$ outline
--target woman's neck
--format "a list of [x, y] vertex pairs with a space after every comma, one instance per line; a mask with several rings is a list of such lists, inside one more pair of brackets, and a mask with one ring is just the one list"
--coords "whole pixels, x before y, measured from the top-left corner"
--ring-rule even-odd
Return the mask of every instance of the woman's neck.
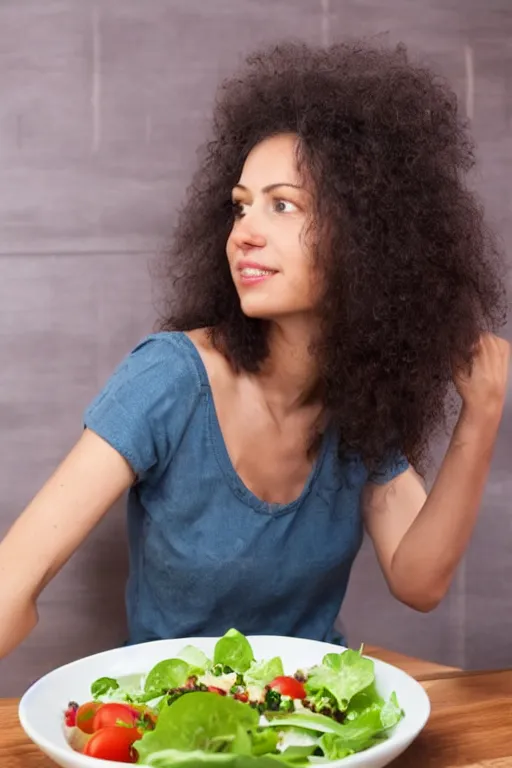
[[311, 322], [299, 322], [295, 321], [289, 323], [271, 324], [269, 331], [269, 355], [263, 364], [261, 369], [255, 377], [269, 407], [284, 416], [306, 405], [313, 405], [314, 401], [312, 394], [315, 390], [318, 382], [318, 370], [317, 365], [309, 350], [312, 339]]

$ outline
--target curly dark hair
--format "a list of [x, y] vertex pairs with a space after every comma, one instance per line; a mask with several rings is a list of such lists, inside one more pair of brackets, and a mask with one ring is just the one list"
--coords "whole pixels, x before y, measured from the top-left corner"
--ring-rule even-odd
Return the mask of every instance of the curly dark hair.
[[479, 201], [467, 188], [465, 177], [474, 164], [474, 146], [449, 85], [427, 67], [410, 62], [403, 46], [389, 49], [362, 42], [337, 44], [322, 49], [288, 41], [251, 55], [237, 74], [221, 84], [214, 111], [212, 132], [180, 213], [165, 267], [172, 283], [161, 328], [169, 331], [210, 327], [214, 344], [225, 352], [238, 370], [257, 371], [268, 354], [267, 323], [243, 315], [226, 259], [226, 243], [233, 221], [231, 195], [249, 151], [264, 138], [288, 132], [299, 137], [299, 168], [307, 174], [315, 194], [315, 261], [325, 287], [320, 306], [320, 334], [312, 350], [318, 363], [323, 403], [340, 436], [340, 456], [356, 452], [372, 467], [391, 453], [402, 452], [417, 469], [426, 465], [431, 435], [445, 424], [447, 396], [456, 366], [471, 367], [476, 342], [483, 331], [495, 331], [507, 318], [502, 256], [496, 238], [486, 225]]

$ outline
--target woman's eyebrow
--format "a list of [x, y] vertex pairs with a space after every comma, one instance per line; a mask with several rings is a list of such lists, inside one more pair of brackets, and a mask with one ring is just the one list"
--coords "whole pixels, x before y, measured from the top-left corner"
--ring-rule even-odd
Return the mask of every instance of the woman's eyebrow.
[[[267, 193], [272, 191], [277, 188], [284, 187], [289, 187], [300, 190], [304, 188], [299, 185], [283, 182], [279, 183], [274, 183], [266, 186], [262, 188], [262, 192]], [[240, 183], [235, 185], [234, 189], [239, 189], [246, 192], [250, 190]]]

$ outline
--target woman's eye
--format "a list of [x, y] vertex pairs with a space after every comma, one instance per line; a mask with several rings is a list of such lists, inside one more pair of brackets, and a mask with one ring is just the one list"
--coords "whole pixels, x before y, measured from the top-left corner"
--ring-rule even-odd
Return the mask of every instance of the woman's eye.
[[290, 213], [297, 210], [297, 206], [290, 202], [290, 201], [279, 199], [274, 201], [274, 210], [279, 213]]
[[233, 215], [235, 219], [238, 219], [245, 215], [244, 205], [241, 202], [237, 201], [232, 201], [232, 207]]

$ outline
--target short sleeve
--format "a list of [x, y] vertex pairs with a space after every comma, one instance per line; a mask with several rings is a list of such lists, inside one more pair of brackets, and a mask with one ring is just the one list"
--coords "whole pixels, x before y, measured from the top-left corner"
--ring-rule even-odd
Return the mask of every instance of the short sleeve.
[[409, 463], [406, 457], [401, 454], [398, 454], [382, 462], [378, 468], [369, 473], [368, 482], [382, 485], [392, 480], [404, 472], [409, 468]]
[[158, 464], [168, 464], [197, 402], [201, 389], [200, 375], [190, 347], [191, 342], [174, 333], [160, 333], [146, 337], [119, 365], [103, 389], [86, 409], [84, 416], [84, 426], [98, 434], [126, 459], [139, 480]]

